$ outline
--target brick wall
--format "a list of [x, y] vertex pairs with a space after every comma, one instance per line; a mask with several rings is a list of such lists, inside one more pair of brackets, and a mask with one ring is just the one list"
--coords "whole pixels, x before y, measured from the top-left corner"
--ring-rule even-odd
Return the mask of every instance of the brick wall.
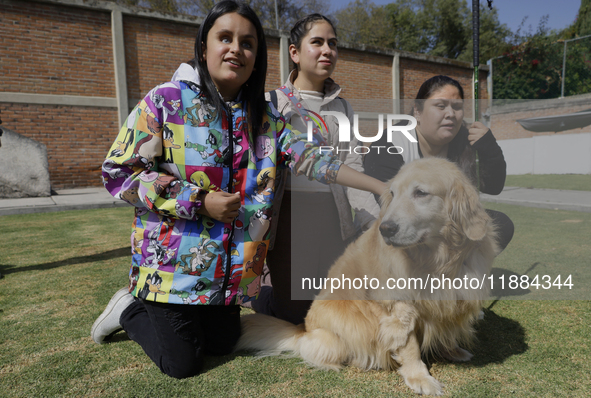
[[52, 189], [91, 186], [97, 186], [101, 184], [100, 166], [118, 130], [116, 108], [77, 107], [46, 105], [16, 104], [0, 103], [0, 112], [2, 116], [3, 125], [19, 133], [46, 145], [48, 149], [48, 158]]
[[[400, 58], [400, 68], [401, 72], [400, 79], [400, 97], [403, 99], [414, 99], [422, 83], [429, 78], [438, 75], [446, 75], [452, 77], [458, 81], [464, 90], [464, 95], [465, 99], [469, 100], [474, 98], [473, 85], [473, 70], [453, 63], [447, 64], [436, 63], [426, 60], [422, 60], [406, 58]], [[479, 99], [488, 99], [487, 82], [487, 71], [480, 71], [479, 76]], [[473, 117], [472, 101], [466, 101], [464, 108], [466, 117], [471, 118]], [[480, 101], [480, 114], [485, 113], [487, 101]], [[403, 112], [408, 112], [412, 106], [412, 101], [404, 101], [405, 108]]]
[[279, 56], [280, 42], [279, 38], [267, 37], [266, 39], [267, 45], [268, 57], [267, 74], [266, 78], [265, 91], [269, 91], [281, 86], [284, 82], [281, 81], [280, 63]]
[[340, 49], [337, 66], [332, 76], [335, 81], [342, 87], [342, 96], [346, 98], [357, 99], [392, 98], [392, 56], [369, 53], [348, 49]]
[[[403, 99], [414, 99], [422, 83], [427, 79], [436, 75], [447, 75], [455, 78], [462, 86], [466, 99], [473, 99], [472, 84], [473, 71], [464, 67], [460, 67], [452, 65], [438, 64], [431, 62], [413, 59], [401, 58], [400, 63], [401, 76], [400, 77], [400, 97]], [[486, 84], [481, 93], [486, 95]], [[486, 74], [483, 78], [486, 79]]]
[[[142, 99], [154, 86], [170, 81], [172, 75], [181, 62], [186, 62], [194, 57], [194, 44], [198, 30], [197, 26], [181, 24], [172, 24], [166, 21], [128, 16], [123, 17], [124, 30], [125, 57], [128, 93], [129, 98], [135, 100]], [[129, 105], [134, 106], [134, 102]]]
[[[0, 67], [2, 74], [0, 81], [0, 93], [8, 92], [116, 98], [114, 65], [112, 44], [110, 4], [99, 1], [41, 0], [0, 0]], [[5, 101], [0, 103], [0, 110], [5, 126], [23, 135], [41, 141], [48, 149], [52, 189], [58, 189], [100, 185], [99, 167], [119, 128], [117, 108], [23, 104]], [[123, 15], [123, 29], [128, 97], [130, 107], [156, 85], [168, 81], [180, 63], [192, 58], [198, 25], [151, 14], [126, 11]], [[339, 61], [333, 77], [343, 88], [342, 95], [353, 103], [354, 109], [358, 109], [355, 101], [365, 101], [368, 107], [359, 106], [359, 110], [391, 113], [392, 103], [386, 100], [393, 98], [392, 65], [394, 53], [369, 51], [344, 46], [339, 49]], [[462, 64], [403, 54], [400, 58], [400, 86], [401, 98], [413, 98], [422, 81], [436, 74], [447, 74], [460, 80], [465, 89], [467, 98], [471, 98], [472, 71], [467, 64]], [[267, 35], [268, 58], [267, 91], [280, 86], [279, 38]], [[486, 72], [482, 72], [481, 79], [482, 96], [486, 97]], [[371, 127], [370, 135], [375, 134], [377, 121]], [[383, 102], [370, 101], [383, 98]]]
[[62, 7], [49, 4], [14, 1], [3, 1], [0, 5], [0, 68], [2, 75], [0, 82], [0, 91], [33, 93], [39, 94], [88, 95], [103, 97], [115, 97], [115, 89], [112, 83], [114, 76], [110, 14], [105, 12], [67, 7]]

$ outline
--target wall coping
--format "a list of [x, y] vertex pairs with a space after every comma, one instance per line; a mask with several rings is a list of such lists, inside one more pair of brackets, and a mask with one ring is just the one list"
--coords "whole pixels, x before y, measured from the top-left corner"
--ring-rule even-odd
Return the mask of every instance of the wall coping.
[[490, 115], [497, 115], [531, 111], [549, 109], [557, 109], [575, 107], [573, 106], [588, 105], [591, 109], [591, 93], [582, 94], [560, 98], [547, 99], [529, 100], [520, 99], [518, 100], [504, 100], [510, 102], [501, 106], [495, 105], [495, 101], [502, 101], [493, 99]]
[[[111, 12], [117, 10], [127, 15], [150, 18], [193, 25], [200, 25], [203, 18], [177, 13], [165, 13], [153, 11], [147, 8], [130, 6], [123, 6], [112, 2], [100, 0], [22, 0], [20, 1], [46, 3]], [[344, 49], [393, 57], [397, 55], [400, 57], [419, 61], [423, 61], [458, 67], [466, 69], [473, 69], [473, 63], [424, 54], [414, 53], [406, 51], [360, 44], [356, 44], [344, 42], [339, 42], [339, 47]], [[264, 31], [267, 36], [279, 39], [282, 37], [289, 37], [289, 32], [275, 29], [265, 28]], [[489, 72], [489, 67], [483, 64], [479, 66], [479, 70]], [[7, 0], [0, 0], [1, 3]]]

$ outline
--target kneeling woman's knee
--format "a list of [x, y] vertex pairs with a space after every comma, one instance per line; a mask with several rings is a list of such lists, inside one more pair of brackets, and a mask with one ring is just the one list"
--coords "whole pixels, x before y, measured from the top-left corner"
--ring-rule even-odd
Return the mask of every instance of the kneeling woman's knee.
[[182, 379], [192, 377], [197, 375], [202, 372], [203, 368], [203, 355], [198, 354], [191, 358], [179, 359], [173, 362], [169, 363], [164, 363], [158, 364], [161, 371], [165, 374], [171, 377], [178, 379]]

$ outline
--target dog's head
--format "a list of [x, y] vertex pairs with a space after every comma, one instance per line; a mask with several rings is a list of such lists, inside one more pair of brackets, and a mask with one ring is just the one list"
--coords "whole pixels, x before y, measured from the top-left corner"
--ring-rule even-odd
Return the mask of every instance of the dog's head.
[[420, 244], [438, 244], [442, 239], [455, 246], [463, 244], [466, 240], [475, 241], [481, 240], [486, 236], [489, 218], [480, 203], [477, 191], [455, 164], [440, 158], [427, 158], [411, 162], [402, 167], [399, 173], [389, 183], [389, 190], [382, 195], [381, 200], [382, 208], [379, 221], [379, 230], [385, 242], [389, 245], [399, 247], [408, 247]]

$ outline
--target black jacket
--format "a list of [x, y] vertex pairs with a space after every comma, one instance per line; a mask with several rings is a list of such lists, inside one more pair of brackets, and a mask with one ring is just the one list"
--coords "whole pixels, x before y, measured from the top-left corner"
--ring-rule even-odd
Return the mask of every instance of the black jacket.
[[[487, 194], [498, 195], [503, 190], [506, 177], [506, 164], [502, 151], [495, 138], [490, 130], [470, 147], [468, 139], [468, 129], [463, 125], [458, 133], [450, 143], [448, 148], [447, 159], [457, 164], [471, 179], [477, 186], [476, 171], [477, 167], [475, 160], [474, 151], [478, 152], [478, 169], [480, 177], [480, 191]], [[373, 151], [364, 156], [364, 173], [384, 182], [395, 176], [405, 162], [402, 155], [396, 155], [384, 154], [384, 150], [379, 154]], [[371, 145], [392, 146], [387, 141], [387, 135], [384, 131], [381, 140]], [[419, 156], [423, 157], [419, 146]]]

